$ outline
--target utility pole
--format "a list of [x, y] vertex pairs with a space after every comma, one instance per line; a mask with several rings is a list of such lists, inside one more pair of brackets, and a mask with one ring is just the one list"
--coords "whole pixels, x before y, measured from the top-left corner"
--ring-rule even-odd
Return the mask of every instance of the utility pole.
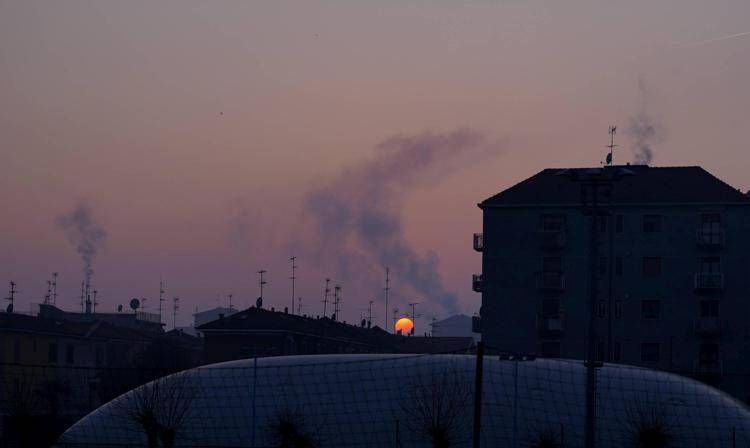
[[388, 318], [389, 309], [388, 304], [390, 287], [389, 268], [390, 267], [386, 267], [386, 275], [384, 292], [385, 300], [385, 305], [384, 326], [385, 326], [384, 330], [387, 332], [389, 331], [388, 328], [389, 326], [387, 322]]
[[323, 316], [327, 318], [327, 310], [328, 296], [330, 292], [330, 287], [329, 289], [330, 282], [330, 278], [326, 278], [325, 281], [324, 297], [323, 304]]
[[291, 308], [290, 310], [292, 314], [294, 313], [295, 289], [295, 282], [296, 278], [295, 273], [297, 266], [295, 263], [297, 257], [295, 256], [290, 257], [291, 267], [292, 274], [290, 278], [291, 282]]
[[174, 296], [176, 297], [173, 297], [173, 329], [176, 329], [176, 318], [179, 308], [179, 303], [180, 299], [178, 296]]
[[481, 424], [482, 387], [483, 383], [483, 369], [484, 343], [480, 340], [477, 345], [477, 350], [475, 372], [474, 414], [473, 423], [473, 429], [472, 448], [480, 448]]

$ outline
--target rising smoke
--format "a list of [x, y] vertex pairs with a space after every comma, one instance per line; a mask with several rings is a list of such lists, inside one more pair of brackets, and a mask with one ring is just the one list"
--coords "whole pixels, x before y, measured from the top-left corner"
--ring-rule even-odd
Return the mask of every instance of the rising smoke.
[[638, 87], [639, 95], [638, 100], [639, 104], [637, 113], [629, 118], [629, 123], [627, 131], [632, 141], [631, 147], [634, 158], [633, 162], [637, 165], [648, 165], [652, 163], [654, 152], [653, 145], [662, 141], [663, 135], [660, 124], [658, 124], [652, 116], [649, 109], [649, 100], [651, 95], [645, 80], [641, 78], [638, 82]]
[[101, 226], [94, 221], [90, 207], [87, 203], [82, 201], [77, 204], [77, 205], [70, 213], [58, 216], [55, 222], [57, 226], [65, 232], [67, 240], [74, 247], [81, 258], [83, 265], [83, 269], [86, 285], [90, 285], [93, 272], [93, 265], [95, 257], [101, 248], [106, 238], [106, 232]]
[[403, 218], [405, 199], [414, 189], [434, 184], [458, 169], [483, 158], [483, 136], [472, 130], [462, 129], [444, 134], [427, 133], [411, 136], [395, 136], [384, 141], [377, 147], [378, 151], [373, 159], [343, 170], [332, 179], [310, 192], [305, 200], [305, 208], [313, 224], [317, 258], [335, 264], [339, 277], [348, 282], [364, 284], [372, 291], [379, 291], [382, 287], [384, 268], [388, 266], [394, 279], [404, 288], [403, 293], [437, 306], [442, 312], [453, 313], [459, 312], [457, 294], [446, 289], [438, 270], [438, 257], [435, 253], [419, 254], [404, 237]]

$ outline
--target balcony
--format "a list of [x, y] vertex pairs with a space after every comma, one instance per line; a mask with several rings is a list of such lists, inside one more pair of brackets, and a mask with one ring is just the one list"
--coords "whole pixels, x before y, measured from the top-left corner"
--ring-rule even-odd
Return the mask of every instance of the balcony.
[[566, 243], [566, 233], [561, 230], [557, 231], [539, 231], [539, 242], [541, 250], [559, 250], [564, 248]]
[[547, 316], [537, 315], [537, 329], [540, 333], [551, 334], [561, 334], [564, 330], [564, 322], [562, 314], [555, 316]]
[[537, 280], [537, 285], [538, 289], [542, 290], [551, 291], [561, 291], [565, 289], [565, 279], [564, 275], [560, 272], [551, 272], [541, 272]]
[[694, 321], [694, 330], [695, 334], [699, 335], [708, 336], [712, 336], [721, 335], [723, 327], [723, 322], [719, 318], [715, 317], [700, 317]]
[[695, 283], [694, 285], [696, 290], [709, 291], [716, 291], [723, 290], [724, 286], [724, 278], [722, 273], [715, 273], [695, 273]]
[[696, 232], [696, 242], [699, 247], [707, 249], [714, 249], [723, 247], [725, 243], [725, 232], [721, 229], [698, 229]]
[[474, 292], [479, 292], [479, 293], [483, 292], [483, 278], [482, 274], [475, 274], [473, 275], [472, 276], [472, 288]]
[[478, 252], [482, 252], [483, 250], [484, 244], [483, 237], [483, 233], [474, 233], [473, 236], [473, 246], [474, 250]]

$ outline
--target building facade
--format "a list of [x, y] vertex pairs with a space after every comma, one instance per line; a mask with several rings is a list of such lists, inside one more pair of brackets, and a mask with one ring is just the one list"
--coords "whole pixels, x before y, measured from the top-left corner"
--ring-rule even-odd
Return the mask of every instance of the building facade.
[[[695, 377], [717, 386], [746, 401], [750, 393], [750, 198], [698, 167], [619, 166], [594, 169], [548, 169], [478, 204], [483, 212], [483, 233], [474, 236], [474, 247], [482, 253], [482, 273], [474, 276], [474, 290], [482, 293], [481, 328], [483, 341], [492, 349], [536, 353], [545, 357], [585, 358], [591, 287], [595, 285], [596, 357], [602, 361], [640, 365]], [[603, 175], [609, 179], [599, 194], [597, 211], [592, 214], [591, 199], [582, 193], [581, 174]], [[597, 255], [592, 263], [589, 242], [594, 241]]]

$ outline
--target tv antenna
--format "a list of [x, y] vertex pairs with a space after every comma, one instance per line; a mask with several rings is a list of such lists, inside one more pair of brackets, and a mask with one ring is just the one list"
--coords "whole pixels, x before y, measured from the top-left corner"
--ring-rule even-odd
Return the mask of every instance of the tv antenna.
[[259, 279], [258, 283], [260, 291], [259, 301], [260, 300], [261, 304], [263, 300], [263, 293], [264, 285], [268, 283], [264, 280], [264, 275], [267, 271], [262, 269], [256, 272], [259, 274]]
[[326, 311], [327, 313], [328, 294], [329, 296], [330, 291], [330, 287], [329, 287], [331, 279], [326, 277], [325, 281], [324, 298], [322, 302], [324, 307], [323, 310], [323, 317], [327, 316]]
[[228, 297], [229, 309], [232, 310], [233, 310], [233, 303], [232, 298], [233, 300], [233, 294], [229, 292]]
[[303, 298], [299, 297], [297, 299], [298, 304], [297, 309], [297, 314], [301, 316], [302, 314], [301, 310], [302, 308], [302, 299]]
[[83, 313], [85, 309], [85, 284], [82, 280], [81, 285], [81, 294], [80, 298], [81, 308], [81, 312]]
[[177, 313], [179, 309], [179, 303], [180, 299], [178, 296], [174, 296], [176, 297], [173, 297], [173, 329], [176, 329], [176, 319]]
[[[94, 289], [93, 292], [93, 312], [94, 314], [96, 310], [96, 306], [98, 305], [97, 297], [98, 293], [98, 290]], [[144, 301], [145, 303], [145, 298]]]
[[163, 303], [165, 301], [164, 296], [165, 292], [166, 292], [164, 288], [165, 287], [164, 282], [161, 276], [160, 275], [160, 279], [159, 300], [159, 321], [161, 325], [162, 321], [162, 317]]
[[43, 304], [48, 305], [50, 304], [51, 296], [52, 282], [51, 280], [47, 280], [47, 292], [44, 298], [43, 303]]
[[412, 312], [411, 319], [413, 324], [411, 332], [413, 335], [415, 332], [416, 322], [416, 318], [421, 317], [421, 315], [416, 314], [416, 306], [420, 304], [420, 302], [413, 302], [408, 304], [411, 308]]
[[291, 270], [292, 274], [290, 278], [291, 282], [291, 312], [294, 313], [295, 290], [295, 282], [296, 278], [295, 273], [297, 266], [295, 263], [297, 257], [293, 256], [289, 259], [291, 263]]
[[335, 316], [334, 320], [337, 320], [340, 315], [341, 293], [341, 286], [337, 284], [334, 288], [334, 316]]
[[15, 290], [16, 284], [14, 281], [10, 281], [9, 284], [10, 286], [9, 295], [10, 296], [5, 299], [10, 302], [6, 309], [7, 314], [8, 313], [13, 313], [14, 307], [15, 294], [19, 291]]
[[55, 272], [51, 275], [53, 276], [52, 287], [52, 304], [56, 306], [57, 290], [57, 282], [58, 274], [59, 273]]
[[616, 125], [610, 126], [608, 131], [610, 138], [610, 144], [606, 147], [609, 148], [609, 153], [606, 158], [605, 166], [612, 166], [614, 162], [613, 155], [613, 149], [619, 146], [614, 144], [614, 138], [616, 134]]
[[386, 275], [384, 292], [385, 300], [385, 314], [384, 319], [385, 327], [385, 331], [388, 332], [388, 327], [387, 323], [388, 317], [388, 303], [390, 287], [389, 268], [390, 267], [386, 267]]
[[373, 300], [370, 300], [368, 306], [368, 314], [367, 327], [370, 328], [372, 324], [372, 306], [374, 302]]

